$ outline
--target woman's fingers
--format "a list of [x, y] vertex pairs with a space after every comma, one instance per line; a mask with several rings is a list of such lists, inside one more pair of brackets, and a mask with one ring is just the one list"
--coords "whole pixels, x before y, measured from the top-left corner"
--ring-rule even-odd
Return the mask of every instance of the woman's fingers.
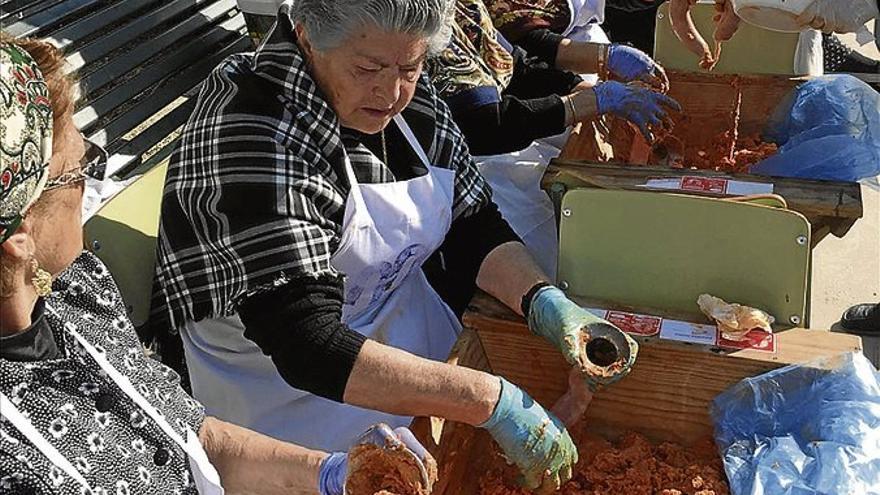
[[681, 112], [682, 108], [680, 104], [674, 99], [666, 95], [662, 94], [655, 94], [655, 101], [664, 106], [668, 108], [677, 112]]
[[654, 71], [654, 77], [660, 81], [660, 87], [663, 94], [667, 93], [670, 87], [670, 82], [665, 70], [661, 65], [655, 64], [653, 71]]
[[539, 495], [548, 495], [558, 491], [562, 484], [559, 473], [553, 473], [544, 478], [542, 483], [540, 485], [534, 492]]
[[399, 427], [393, 431], [403, 444], [417, 455], [421, 460], [426, 460], [432, 457], [418, 440], [417, 440], [409, 429], [405, 427]]

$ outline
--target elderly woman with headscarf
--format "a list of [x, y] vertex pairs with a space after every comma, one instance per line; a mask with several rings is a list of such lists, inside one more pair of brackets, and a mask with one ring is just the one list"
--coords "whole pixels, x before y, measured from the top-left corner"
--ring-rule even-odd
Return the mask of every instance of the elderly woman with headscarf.
[[[347, 473], [347, 454], [331, 455], [285, 443], [205, 415], [203, 408], [180, 388], [178, 374], [144, 354], [116, 286], [106, 267], [93, 255], [83, 251], [81, 220], [83, 182], [87, 176], [100, 177], [107, 156], [96, 145], [85, 141], [73, 123], [73, 88], [64, 75], [62, 54], [46, 42], [26, 39], [16, 40], [0, 34], [0, 340], [0, 494], [209, 494], [233, 493], [342, 495]], [[410, 448], [430, 463], [429, 457], [407, 431], [378, 426], [367, 441]]]
[[[626, 374], [636, 358], [637, 344], [623, 333], [569, 301], [559, 289], [552, 287], [492, 203], [490, 190], [474, 166], [463, 137], [422, 68], [425, 59], [443, 48], [448, 40], [452, 0], [298, 0], [282, 7], [273, 30], [255, 53], [230, 56], [207, 79], [169, 167], [163, 201], [153, 319], [181, 334], [194, 393], [211, 413], [278, 438], [325, 449], [338, 449], [370, 423], [408, 424], [412, 416], [437, 416], [485, 428], [522, 472], [527, 486], [554, 489], [569, 476], [578, 454], [562, 423], [515, 385], [499, 377], [439, 362], [447, 357], [462, 325], [427, 279], [422, 267], [428, 262], [441, 263], [451, 272], [478, 274], [478, 286], [528, 318], [531, 330], [554, 343], [573, 366], [591, 370], [580, 344], [591, 335], [612, 340], [620, 354], [620, 372], [583, 374], [592, 385], [609, 385]], [[443, 259], [434, 254], [443, 245]]]

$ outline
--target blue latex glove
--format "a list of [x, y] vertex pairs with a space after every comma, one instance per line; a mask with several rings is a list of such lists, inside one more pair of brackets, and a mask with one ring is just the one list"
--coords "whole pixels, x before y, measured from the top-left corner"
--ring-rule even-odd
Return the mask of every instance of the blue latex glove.
[[509, 462], [513, 463], [520, 469], [522, 476], [521, 483], [530, 490], [536, 490], [540, 493], [552, 493], [572, 477], [572, 470], [578, 459], [577, 450], [562, 422], [546, 410], [518, 387], [501, 378], [501, 395], [493, 413], [489, 420], [480, 426], [488, 431], [501, 448]]
[[320, 495], [344, 495], [344, 489], [346, 478], [348, 463], [348, 453], [336, 452], [325, 458], [320, 467], [319, 472], [319, 491]]
[[[360, 437], [356, 445], [372, 444], [387, 449], [405, 452], [415, 457], [415, 464], [420, 468], [424, 487], [425, 486], [430, 490], [432, 480], [429, 479], [427, 466], [433, 464], [432, 470], [436, 473], [436, 463], [433, 458], [414, 436], [408, 428], [402, 427], [392, 430], [388, 425], [381, 423], [371, 427]], [[319, 470], [319, 491], [321, 495], [344, 495], [344, 489], [349, 472], [349, 454], [338, 452], [330, 455], [322, 463]]]
[[616, 79], [623, 82], [640, 81], [646, 82], [664, 93], [669, 90], [669, 81], [664, 69], [645, 53], [640, 50], [626, 45], [612, 44], [608, 50], [607, 70]]
[[673, 99], [663, 94], [635, 85], [629, 85], [614, 81], [608, 81], [593, 87], [596, 97], [598, 114], [611, 114], [625, 119], [636, 125], [649, 142], [654, 142], [654, 136], [650, 128], [660, 126], [671, 129], [673, 123], [668, 114], [668, 110], [681, 111], [681, 106]]
[[529, 327], [532, 332], [547, 339], [559, 349], [568, 363], [580, 368], [588, 384], [592, 390], [610, 385], [620, 380], [630, 372], [638, 354], [638, 343], [624, 332], [605, 320], [594, 315], [568, 299], [562, 291], [555, 287], [544, 287], [537, 292], [531, 301], [528, 318]]

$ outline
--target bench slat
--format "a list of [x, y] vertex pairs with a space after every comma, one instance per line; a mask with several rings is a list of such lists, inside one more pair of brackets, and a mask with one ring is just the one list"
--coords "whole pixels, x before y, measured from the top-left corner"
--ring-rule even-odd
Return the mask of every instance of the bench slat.
[[[99, 124], [104, 116], [113, 113], [116, 108], [138, 97], [142, 93], [170, 78], [196, 61], [203, 60], [207, 47], [215, 46], [229, 38], [236, 38], [240, 36], [239, 30], [244, 26], [243, 16], [239, 15], [222, 23], [198, 37], [175, 49], [173, 53], [166, 56], [160, 60], [152, 60], [133, 78], [116, 85], [113, 89], [90, 101], [87, 106], [74, 114], [74, 121], [78, 128], [84, 132], [91, 132], [94, 125]], [[87, 78], [82, 81], [85, 87], [94, 89], [101, 86], [91, 79]], [[128, 57], [118, 57], [113, 62], [124, 61]], [[101, 70], [98, 74], [113, 73], [108, 70]], [[204, 70], [202, 76], [208, 73]]]
[[196, 101], [195, 97], [190, 97], [183, 103], [151, 125], [141, 133], [129, 140], [121, 139], [114, 144], [118, 146], [110, 160], [115, 176], [124, 179], [144, 173], [151, 164], [155, 164], [170, 155], [178, 140], [177, 138], [165, 144], [148, 159], [145, 168], [141, 160], [141, 156], [184, 125], [195, 106]]
[[[207, 5], [204, 9], [188, 17], [176, 26], [191, 23], [198, 24], [205, 18], [216, 18], [215, 11], [228, 11], [235, 6], [234, 0], [222, 0], [218, 2], [211, 0], [174, 0], [144, 15], [139, 16], [131, 22], [122, 26], [117, 29], [81, 46], [68, 55], [67, 59], [69, 72], [80, 72], [84, 73], [93, 72], [87, 65], [101, 59], [115, 50], [146, 34], [151, 30], [173, 19], [194, 6]], [[156, 37], [152, 37], [143, 44], [152, 42]]]
[[72, 46], [76, 45], [79, 41], [98, 32], [104, 27], [115, 23], [144, 8], [144, 5], [139, 2], [124, 1], [117, 4], [110, 5], [90, 15], [77, 18], [71, 23], [53, 32], [48, 37], [59, 49], [66, 51]]
[[25, 36], [36, 37], [42, 37], [55, 26], [59, 24], [65, 18], [78, 15], [100, 4], [102, 0], [65, 0], [52, 6], [41, 10], [20, 20], [4, 28], [6, 32], [17, 37]]
[[177, 141], [177, 135], [195, 107], [197, 93], [205, 77], [228, 55], [253, 49], [243, 16], [233, 0], [0, 0], [0, 25], [12, 36], [26, 36], [46, 38], [65, 53], [67, 64], [66, 71], [80, 80], [83, 95], [74, 114], [74, 121], [83, 133], [107, 148], [111, 155], [109, 167], [124, 174], [141, 173], [171, 153]]
[[102, 124], [101, 129], [92, 134], [99, 144], [104, 144], [112, 154], [121, 144], [116, 142], [119, 138], [127, 133], [156, 113], [157, 109], [161, 109], [180, 96], [201, 83], [204, 78], [222, 59], [231, 54], [244, 51], [253, 46], [247, 37], [238, 37], [223, 48], [187, 67], [172, 79], [157, 87], [153, 88], [151, 92], [140, 94], [138, 100], [147, 99], [150, 103], [150, 107], [140, 104], [135, 104], [119, 115], [114, 116], [112, 121]]
[[81, 48], [66, 58], [72, 70], [79, 70], [84, 85], [93, 92], [146, 62], [152, 57], [212, 23], [225, 17], [235, 10], [235, 0], [224, 0], [208, 5], [203, 9], [189, 16], [184, 20], [152, 35], [123, 54], [111, 58], [109, 62], [99, 67], [94, 62], [104, 57], [107, 53], [120, 47], [123, 40], [133, 40], [147, 33], [151, 29], [161, 25], [176, 16], [189, 5], [192, 5], [192, 0], [179, 0], [167, 5], [168, 10], [157, 11], [154, 15], [126, 26], [118, 31]]
[[6, 0], [0, 7], [0, 17], [3, 21], [3, 29], [6, 30], [8, 26], [17, 21], [26, 18], [63, 0]]

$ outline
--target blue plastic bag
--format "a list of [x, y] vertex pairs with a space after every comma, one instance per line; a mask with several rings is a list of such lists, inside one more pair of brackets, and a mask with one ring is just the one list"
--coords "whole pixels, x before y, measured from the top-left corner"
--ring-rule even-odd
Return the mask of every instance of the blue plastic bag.
[[777, 109], [764, 132], [764, 140], [779, 144], [779, 153], [751, 167], [753, 174], [827, 180], [854, 181], [880, 175], [880, 94], [862, 81], [850, 75], [834, 75], [813, 79], [799, 86]]
[[853, 353], [806, 365], [793, 365], [742, 381], [722, 393], [714, 400], [710, 410], [715, 426], [716, 442], [720, 450], [733, 495], [880, 495], [880, 374], [863, 355]]

